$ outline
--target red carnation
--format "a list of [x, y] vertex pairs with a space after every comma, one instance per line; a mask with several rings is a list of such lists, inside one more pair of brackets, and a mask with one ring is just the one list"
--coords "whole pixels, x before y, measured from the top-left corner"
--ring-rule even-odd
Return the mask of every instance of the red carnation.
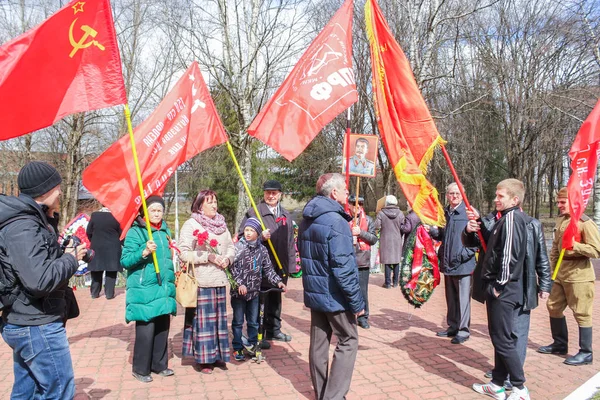
[[210, 239], [209, 245], [214, 248], [216, 248], [218, 245], [218, 241], [216, 239], [212, 239], [211, 241]]

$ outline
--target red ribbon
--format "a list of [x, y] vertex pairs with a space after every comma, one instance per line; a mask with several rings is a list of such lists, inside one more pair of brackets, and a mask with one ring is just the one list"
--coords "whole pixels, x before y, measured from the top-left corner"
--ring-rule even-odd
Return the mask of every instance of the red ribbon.
[[414, 290], [421, 272], [423, 265], [423, 251], [424, 249], [432, 266], [434, 278], [434, 288], [440, 283], [440, 275], [437, 255], [431, 238], [423, 226], [419, 225], [417, 229], [415, 241], [415, 246], [413, 254], [413, 261], [411, 273], [412, 273], [411, 280], [406, 285], [406, 287]]
[[286, 227], [287, 219], [285, 216], [281, 216], [279, 217], [274, 221], [277, 223], [282, 222], [282, 225]]

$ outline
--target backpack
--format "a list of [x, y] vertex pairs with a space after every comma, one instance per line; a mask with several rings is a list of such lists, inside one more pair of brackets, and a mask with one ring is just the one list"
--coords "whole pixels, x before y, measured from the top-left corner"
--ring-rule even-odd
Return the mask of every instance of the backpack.
[[[10, 283], [6, 276], [6, 271], [8, 267], [5, 266], [0, 259], [0, 311], [10, 307], [14, 302], [20, 292], [18, 288], [17, 282]], [[0, 232], [5, 227], [17, 220], [26, 219], [38, 220], [35, 216], [27, 214], [19, 215], [12, 217], [0, 224]]]

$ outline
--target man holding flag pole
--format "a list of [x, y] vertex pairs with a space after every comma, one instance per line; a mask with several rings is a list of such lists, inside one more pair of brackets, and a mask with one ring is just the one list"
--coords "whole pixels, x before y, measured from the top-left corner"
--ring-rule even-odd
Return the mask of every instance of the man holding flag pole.
[[579, 340], [580, 350], [576, 355], [565, 359], [564, 364], [577, 366], [590, 364], [593, 360], [592, 341], [592, 316], [595, 287], [595, 273], [590, 259], [600, 257], [600, 235], [597, 225], [583, 213], [591, 196], [600, 150], [600, 100], [582, 125], [569, 152], [572, 172], [567, 187], [559, 190], [557, 197], [557, 204], [560, 214], [556, 223], [555, 232], [550, 258], [554, 270], [552, 278], [554, 282], [547, 304], [549, 312], [553, 343], [539, 348], [538, 352], [545, 354], [568, 354], [568, 334], [566, 320], [563, 313], [568, 305], [572, 310], [579, 327]]

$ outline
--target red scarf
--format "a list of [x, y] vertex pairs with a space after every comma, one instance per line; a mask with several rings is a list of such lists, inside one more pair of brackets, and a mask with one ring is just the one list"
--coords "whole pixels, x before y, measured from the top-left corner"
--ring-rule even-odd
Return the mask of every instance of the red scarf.
[[[367, 232], [368, 230], [368, 225], [364, 211], [363, 207], [359, 207], [358, 217], [359, 221], [358, 225], [361, 230]], [[366, 251], [370, 250], [370, 245], [361, 238], [357, 237], [358, 246], [361, 251]], [[349, 222], [351, 228], [353, 228], [355, 225], [356, 218], [353, 218], [351, 222]]]

